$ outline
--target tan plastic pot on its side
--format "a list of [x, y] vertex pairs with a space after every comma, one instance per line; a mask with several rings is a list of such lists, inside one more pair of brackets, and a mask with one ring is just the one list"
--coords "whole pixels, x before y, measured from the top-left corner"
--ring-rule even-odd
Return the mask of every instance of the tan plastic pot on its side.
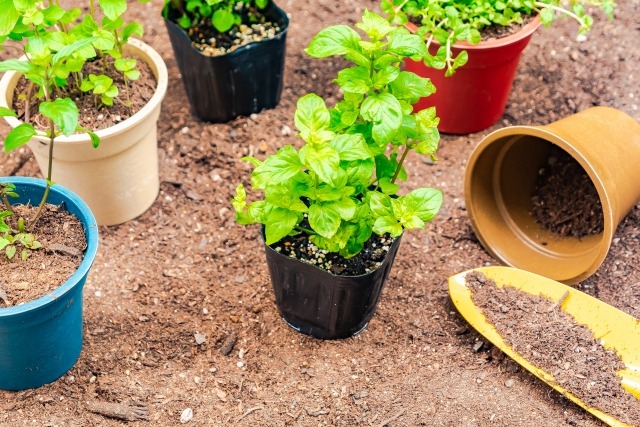
[[[156, 91], [146, 106], [130, 118], [112, 127], [97, 131], [101, 141], [99, 148], [93, 148], [88, 135], [82, 134], [55, 138], [52, 180], [68, 188], [80, 196], [89, 206], [96, 218], [98, 225], [111, 225], [123, 223], [144, 213], [154, 202], [159, 191], [157, 136], [157, 122], [160, 112], [161, 103], [166, 93], [168, 82], [167, 68], [159, 54], [149, 46], [138, 40], [130, 39], [124, 48], [125, 53], [149, 64], [157, 80]], [[0, 106], [11, 106], [14, 90], [22, 74], [14, 72], [7, 72], [0, 81]], [[48, 139], [35, 136], [28, 144], [33, 152], [42, 173], [46, 176], [49, 146]], [[14, 118], [6, 117], [7, 122], [14, 128], [22, 122]]]
[[[638, 178], [638, 166], [640, 162], [640, 123], [621, 111], [608, 107], [593, 107], [545, 126], [517, 126], [501, 129], [490, 134], [482, 140], [471, 154], [465, 175], [465, 198], [467, 210], [473, 227], [481, 243], [492, 255], [505, 264], [533, 272], [569, 284], [580, 282], [595, 272], [606, 257], [617, 225], [640, 199], [640, 182]], [[571, 155], [584, 169], [597, 189], [604, 215], [604, 229], [602, 233], [582, 238], [563, 237], [546, 230], [536, 223], [531, 214], [531, 197], [540, 168], [545, 165], [551, 149], [555, 145]]]

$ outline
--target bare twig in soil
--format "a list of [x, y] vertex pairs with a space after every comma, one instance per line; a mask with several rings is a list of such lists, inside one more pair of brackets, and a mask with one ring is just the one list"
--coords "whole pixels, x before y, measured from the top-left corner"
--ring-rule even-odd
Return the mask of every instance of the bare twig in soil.
[[569, 295], [569, 291], [567, 290], [561, 297], [560, 299], [551, 306], [549, 310], [550, 312], [562, 307], [563, 303], [565, 302]]
[[227, 336], [223, 342], [220, 348], [220, 353], [225, 356], [229, 355], [232, 351], [235, 345], [237, 338], [236, 334], [233, 332]]
[[81, 251], [78, 250], [78, 249], [67, 246], [60, 244], [52, 244], [47, 246], [45, 249], [48, 252], [59, 252], [66, 255], [74, 256], [78, 256], [82, 255]]
[[322, 408], [315, 410], [309, 408], [305, 408], [306, 411], [309, 416], [318, 417], [318, 416], [327, 414], [330, 412], [326, 409]]
[[1, 282], [0, 284], [0, 300], [2, 300], [3, 301], [5, 305], [9, 306], [10, 304], [9, 300], [7, 298], [6, 292]]
[[405, 410], [403, 409], [390, 418], [385, 420], [380, 424], [379, 423], [379, 427], [384, 427], [388, 425], [390, 423], [396, 420], [402, 416], [404, 414]]
[[130, 405], [106, 402], [86, 402], [86, 409], [91, 412], [110, 418], [127, 421], [133, 421], [148, 420], [148, 411], [146, 405], [140, 404]]
[[260, 406], [259, 406], [248, 409], [242, 416], [241, 416], [237, 419], [237, 423], [238, 422], [247, 416], [254, 412], [259, 410], [263, 410], [264, 408]]

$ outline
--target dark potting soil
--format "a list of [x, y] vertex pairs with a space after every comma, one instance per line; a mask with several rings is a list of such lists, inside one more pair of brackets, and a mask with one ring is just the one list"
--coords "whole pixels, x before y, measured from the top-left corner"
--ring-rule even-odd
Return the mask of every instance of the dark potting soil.
[[466, 284], [472, 292], [472, 300], [502, 337], [506, 344], [534, 365], [553, 375], [556, 382], [589, 406], [611, 415], [623, 422], [633, 426], [640, 426], [640, 401], [622, 387], [620, 377], [615, 373], [626, 367], [614, 351], [605, 349], [586, 326], [576, 323], [575, 319], [561, 308], [561, 301], [554, 301], [542, 296], [535, 296], [508, 286], [500, 287], [481, 273], [474, 272], [466, 275]]
[[[481, 30], [481, 41], [487, 41], [502, 38], [516, 33], [533, 20], [536, 15], [522, 15], [522, 23], [514, 23], [508, 26], [497, 25], [493, 25], [485, 27]], [[418, 27], [421, 25], [421, 17], [410, 17], [410, 21]]]
[[561, 236], [580, 238], [597, 234], [602, 232], [604, 228], [604, 218], [600, 199], [592, 181], [586, 172], [576, 160], [563, 150], [554, 147], [544, 167], [540, 169], [539, 176], [531, 196], [532, 205], [531, 213], [537, 223], [546, 229]]
[[[31, 301], [52, 291], [63, 283], [76, 271], [82, 260], [87, 246], [86, 238], [82, 224], [76, 217], [58, 206], [47, 204], [45, 209], [35, 226], [31, 231], [43, 247], [35, 250], [30, 250], [28, 260], [22, 260], [20, 246], [15, 255], [10, 261], [5, 255], [5, 250], [0, 250], [0, 308], [12, 306]], [[24, 218], [25, 222], [34, 217], [37, 207], [29, 205], [19, 205], [12, 207], [14, 214], [6, 222], [13, 228], [17, 228], [17, 218]]]
[[336, 275], [353, 276], [366, 274], [380, 267], [388, 253], [394, 239], [388, 235], [379, 236], [375, 234], [366, 242], [362, 251], [356, 255], [347, 259], [335, 253], [320, 249], [311, 242], [307, 234], [301, 233], [294, 236], [289, 236], [270, 246], [276, 251], [310, 264]]
[[497, 39], [509, 36], [518, 32], [535, 18], [535, 15], [522, 15], [522, 23], [515, 23], [509, 26], [493, 25], [484, 28], [481, 32], [482, 41], [486, 41], [490, 40]]
[[[119, 89], [119, 95], [114, 101], [114, 105], [108, 107], [100, 104], [100, 98], [78, 90], [73, 80], [73, 76], [69, 76], [69, 86], [62, 88], [59, 97], [68, 97], [76, 101], [79, 111], [79, 125], [87, 129], [94, 131], [111, 127], [129, 118], [142, 109], [149, 101], [155, 92], [157, 85], [157, 81], [149, 65], [141, 60], [137, 61], [136, 70], [140, 71], [140, 77], [134, 81], [129, 81], [127, 90], [123, 74], [116, 70], [113, 64], [113, 59], [107, 57], [107, 65], [104, 67], [102, 60], [98, 60], [86, 63], [82, 72], [85, 77], [91, 74], [103, 74], [113, 79], [113, 84]], [[24, 100], [28, 92], [29, 83], [24, 77], [19, 80], [14, 92], [13, 101], [20, 120], [33, 124], [36, 128], [43, 130], [48, 128], [48, 119], [38, 113], [38, 105], [40, 101], [34, 98], [26, 109]]]
[[210, 20], [204, 20], [200, 22], [194, 27], [190, 28], [187, 32], [195, 48], [201, 51], [204, 55], [211, 56], [223, 55], [236, 49], [241, 46], [251, 43], [273, 38], [282, 31], [277, 23], [269, 21], [265, 15], [256, 7], [245, 5], [239, 11], [242, 21], [242, 23], [233, 27], [230, 31], [223, 33], [218, 32], [213, 26]]

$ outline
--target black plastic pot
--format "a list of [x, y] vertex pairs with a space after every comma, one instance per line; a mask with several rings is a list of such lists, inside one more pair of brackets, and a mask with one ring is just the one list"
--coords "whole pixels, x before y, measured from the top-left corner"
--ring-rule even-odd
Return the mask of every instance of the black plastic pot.
[[178, 66], [180, 70], [193, 114], [203, 121], [216, 122], [227, 122], [239, 116], [247, 116], [277, 106], [282, 90], [287, 29], [289, 20], [285, 12], [271, 1], [263, 13], [268, 19], [278, 24], [281, 30], [274, 38], [244, 45], [232, 52], [219, 56], [206, 56], [193, 46], [186, 31], [173, 22], [171, 11], [165, 22]]
[[265, 244], [267, 262], [275, 294], [277, 307], [284, 320], [293, 328], [302, 333], [322, 339], [336, 339], [350, 337], [362, 331], [368, 324], [374, 313], [400, 243], [400, 237], [397, 237], [391, 246], [388, 253], [381, 266], [376, 270], [360, 276], [338, 276], [293, 258], [283, 255]]

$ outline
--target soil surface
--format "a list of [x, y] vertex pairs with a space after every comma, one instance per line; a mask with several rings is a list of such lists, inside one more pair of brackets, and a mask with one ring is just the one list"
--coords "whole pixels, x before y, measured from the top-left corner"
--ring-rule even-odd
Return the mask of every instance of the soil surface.
[[604, 228], [604, 217], [601, 203], [596, 188], [587, 173], [577, 161], [562, 149], [554, 147], [551, 152], [546, 164], [541, 167], [538, 178], [531, 197], [532, 206], [531, 213], [536, 221], [544, 228], [558, 235], [580, 238], [601, 233]]
[[[283, 93], [279, 107], [224, 124], [205, 124], [193, 118], [160, 12], [163, 2], [130, 3], [129, 17], [145, 24], [144, 40], [158, 50], [169, 67], [170, 84], [159, 122], [161, 191], [155, 204], [141, 217], [120, 226], [102, 227], [98, 254], [85, 288], [84, 347], [78, 363], [61, 379], [38, 389], [19, 392], [0, 391], [0, 426], [111, 426], [128, 425], [259, 426], [603, 426], [598, 420], [498, 353], [456, 313], [448, 297], [447, 277], [474, 267], [498, 264], [476, 240], [464, 206], [463, 179], [469, 153], [486, 134], [505, 125], [542, 125], [595, 105], [613, 106], [640, 120], [640, 23], [640, 0], [622, 0], [613, 23], [598, 13], [587, 42], [577, 42], [574, 22], [564, 19], [539, 29], [524, 52], [506, 111], [498, 125], [469, 136], [443, 136], [436, 164], [411, 154], [406, 165], [410, 175], [402, 190], [408, 191], [418, 185], [439, 187], [446, 194], [442, 211], [425, 230], [405, 233], [376, 313], [366, 330], [354, 338], [323, 342], [295, 332], [282, 321], [275, 305], [258, 226], [236, 226], [229, 202], [239, 181], [247, 185], [250, 167], [239, 159], [244, 155], [266, 156], [286, 144], [299, 144], [292, 117], [298, 97], [312, 91], [334, 103], [341, 96], [332, 81], [345, 63], [332, 58], [312, 60], [303, 51], [312, 37], [327, 25], [356, 23], [364, 8], [379, 10], [377, 0], [281, 0], [278, 5], [290, 14]], [[640, 314], [640, 204], [620, 223], [604, 265], [578, 288], [638, 318]], [[0, 175], [40, 175], [34, 159], [26, 147], [0, 159]]]

